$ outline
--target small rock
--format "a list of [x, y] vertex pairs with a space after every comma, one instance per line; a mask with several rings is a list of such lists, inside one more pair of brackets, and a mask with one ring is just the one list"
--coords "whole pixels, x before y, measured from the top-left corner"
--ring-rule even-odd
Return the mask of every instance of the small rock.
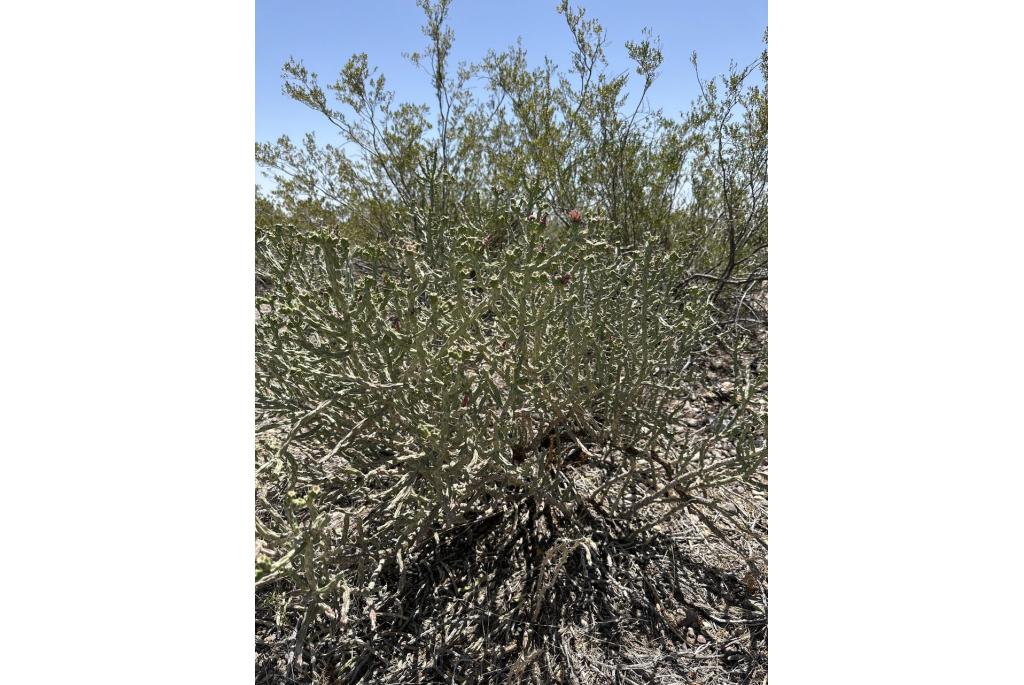
[[697, 643], [700, 644], [704, 644], [707, 642], [706, 638], [702, 635], [698, 635], [696, 639]]

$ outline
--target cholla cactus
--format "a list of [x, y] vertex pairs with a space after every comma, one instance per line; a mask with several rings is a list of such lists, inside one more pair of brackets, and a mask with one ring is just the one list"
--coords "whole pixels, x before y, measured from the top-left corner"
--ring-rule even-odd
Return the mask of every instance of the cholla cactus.
[[[323, 235], [300, 236], [286, 228], [265, 237], [263, 258], [272, 290], [264, 300], [258, 326], [258, 408], [265, 423], [302, 434], [312, 459], [301, 465], [283, 449], [281, 467], [289, 466], [299, 482], [304, 468], [351, 478], [353, 493], [389, 493], [396, 516], [376, 523], [375, 532], [384, 547], [407, 540], [494, 500], [526, 496], [561, 510], [571, 500], [561, 474], [578, 451], [607, 451], [617, 495], [608, 505], [620, 511], [632, 510], [652, 494], [635, 462], [651, 452], [693, 475], [679, 480], [697, 485], [744, 473], [750, 466], [741, 459], [721, 468], [705, 455], [698, 460], [698, 446], [679, 441], [673, 429], [686, 389], [688, 355], [700, 346], [708, 315], [699, 300], [681, 300], [670, 285], [683, 279], [678, 261], [650, 244], [624, 251], [581, 229], [557, 244], [528, 224], [495, 252], [487, 248], [483, 227], [463, 226], [442, 270], [431, 268], [409, 244], [390, 245], [353, 255], [345, 242]], [[357, 259], [370, 266], [370, 275], [359, 275], [353, 264]]]
[[[342, 563], [348, 554], [380, 560], [377, 572], [424, 553], [440, 530], [487, 518], [517, 528], [510, 512], [542, 512], [567, 556], [588, 538], [588, 520], [601, 515], [625, 522], [651, 506], [746, 476], [765, 456], [754, 437], [764, 432], [763, 418], [750, 409], [743, 391], [699, 439], [681, 430], [678, 416], [687, 393], [689, 356], [704, 345], [709, 312], [699, 299], [682, 299], [672, 286], [682, 277], [677, 258], [650, 244], [622, 250], [581, 227], [559, 242], [547, 237], [537, 224], [526, 224], [493, 251], [484, 244], [485, 226], [462, 225], [441, 269], [430, 266], [413, 243], [392, 242], [370, 250], [354, 251], [343, 239], [280, 228], [261, 237], [260, 262], [271, 291], [261, 299], [257, 333], [257, 404], [261, 426], [281, 442], [262, 466], [264, 498], [276, 498], [283, 513], [259, 522], [261, 584], [286, 577], [305, 594], [304, 607], [329, 605], [372, 577], [371, 568]], [[544, 610], [545, 592], [530, 599], [530, 615]], [[554, 582], [560, 566], [545, 572], [541, 586]], [[372, 582], [363, 601], [376, 602]], [[330, 501], [333, 517], [321, 504]]]
[[[423, 3], [437, 101], [456, 103], [438, 113], [433, 135], [422, 108], [397, 103], [362, 55], [353, 56], [334, 85], [325, 87], [298, 61], [285, 65], [287, 93], [328, 117], [365, 156], [350, 160], [340, 148], [282, 141], [256, 148], [261, 163], [278, 171], [280, 206], [263, 207], [257, 235], [257, 583], [262, 625], [273, 625], [290, 645], [288, 679], [276, 671], [271, 681], [304, 681], [304, 644], [319, 644], [325, 682], [421, 682], [428, 657], [443, 682], [568, 682], [571, 669], [559, 629], [600, 607], [602, 625], [645, 612], [674, 632], [663, 610], [688, 616], [699, 600], [680, 587], [674, 553], [682, 547], [657, 525], [715, 513], [706, 530], [756, 576], [752, 554], [735, 541], [749, 520], [718, 507], [724, 487], [742, 488], [766, 458], [766, 417], [756, 386], [765, 376], [741, 364], [742, 345], [762, 346], [742, 324], [760, 305], [755, 287], [767, 277], [764, 251], [766, 166], [766, 95], [733, 93], [751, 103], [750, 130], [714, 125], [728, 109], [714, 100], [683, 124], [618, 111], [626, 81], [617, 78], [591, 88], [589, 74], [604, 63], [601, 27], [564, 2], [560, 7], [577, 44], [573, 70], [585, 79], [528, 68], [520, 48], [489, 55], [479, 66], [492, 98], [478, 103], [468, 88], [471, 68], [448, 72], [447, 0]], [[714, 345], [733, 354], [733, 379], [698, 426], [692, 425], [698, 368]], [[662, 57], [654, 41], [626, 45], [648, 88]], [[710, 134], [724, 131], [758, 144], [711, 145]], [[751, 183], [721, 182], [717, 175], [750, 168]], [[756, 164], [719, 164], [722, 149], [736, 157], [754, 153]], [[663, 557], [658, 565], [637, 552], [640, 542]], [[325, 89], [339, 96], [341, 110], [328, 104]], [[693, 147], [700, 154], [693, 168], [683, 165]], [[487, 664], [487, 673], [469, 672], [469, 664]]]

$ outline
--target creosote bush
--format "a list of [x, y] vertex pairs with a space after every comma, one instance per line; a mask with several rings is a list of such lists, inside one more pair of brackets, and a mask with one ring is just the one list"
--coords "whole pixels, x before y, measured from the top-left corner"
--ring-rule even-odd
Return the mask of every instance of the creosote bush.
[[[640, 109], [663, 58], [653, 37], [625, 46], [644, 82], [636, 108], [624, 110], [626, 77], [604, 74], [606, 37], [600, 25], [563, 3], [560, 7], [576, 46], [571, 70], [563, 75], [551, 62], [529, 71], [522, 48], [491, 54], [479, 65], [448, 66], [453, 36], [445, 24], [449, 2], [423, 3], [429, 48], [410, 57], [428, 72], [438, 97], [433, 125], [426, 106], [398, 104], [362, 54], [352, 58], [327, 90], [296, 60], [285, 65], [286, 93], [325, 115], [361, 154], [307, 141], [257, 145], [257, 160], [279, 173], [273, 197], [257, 200], [257, 623], [289, 628], [285, 676], [301, 680], [399, 682], [568, 682], [575, 668], [558, 625], [582, 625], [645, 609], [665, 635], [679, 634], [668, 608], [689, 614], [702, 600], [680, 586], [675, 546], [655, 527], [687, 510], [700, 518], [758, 574], [760, 570], [741, 538], [763, 547], [763, 536], [724, 510], [717, 492], [749, 483], [766, 461], [765, 358], [760, 329], [766, 272], [767, 99], [760, 88], [743, 86], [750, 69], [703, 87], [703, 100], [682, 124]], [[731, 359], [733, 390], [700, 430], [688, 430], [682, 420], [711, 349]], [[672, 554], [673, 574], [647, 557], [649, 548]], [[483, 76], [489, 95], [480, 99], [467, 86], [474, 75]], [[730, 529], [710, 523], [722, 514]], [[327, 103], [330, 90], [343, 107]]]

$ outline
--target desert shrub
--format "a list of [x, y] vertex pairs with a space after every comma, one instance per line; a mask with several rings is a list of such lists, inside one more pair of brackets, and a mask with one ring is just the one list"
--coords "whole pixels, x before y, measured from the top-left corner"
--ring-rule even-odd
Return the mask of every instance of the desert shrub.
[[767, 51], [754, 63], [709, 80], [695, 73], [701, 95], [679, 121], [647, 106], [647, 96], [663, 64], [660, 43], [650, 32], [624, 46], [642, 82], [638, 93], [631, 96], [629, 73], [609, 74], [606, 52], [609, 40], [600, 24], [562, 1], [559, 7], [574, 43], [570, 68], [560, 69], [549, 59], [531, 69], [522, 45], [488, 53], [479, 64], [448, 64], [454, 33], [444, 25], [450, 1], [420, 2], [426, 13], [427, 50], [408, 56], [428, 73], [436, 93], [432, 121], [429, 106], [399, 102], [364, 54], [353, 55], [334, 82], [325, 84], [298, 59], [283, 65], [285, 93], [323, 116], [340, 134], [342, 145], [319, 145], [311, 133], [299, 145], [285, 137], [255, 146], [257, 161], [274, 177], [273, 202], [298, 225], [321, 228], [361, 243], [403, 235], [422, 242], [428, 258], [433, 258], [434, 230], [455, 225], [442, 219], [457, 206], [463, 215], [489, 210], [477, 201], [482, 191], [520, 195], [533, 212], [550, 207], [563, 214], [576, 207], [603, 218], [602, 235], [621, 244], [656, 240], [679, 255], [691, 281], [712, 282], [717, 306], [723, 291], [761, 287], [767, 276]]
[[[674, 288], [682, 276], [678, 256], [649, 243], [625, 250], [597, 237], [584, 220], [553, 231], [525, 218], [517, 229], [496, 240], [486, 227], [460, 225], [443, 269], [430, 268], [415, 242], [398, 242], [360, 251], [331, 236], [290, 234], [287, 228], [265, 236], [267, 276], [276, 288], [266, 297], [258, 328], [258, 409], [267, 425], [290, 426], [302, 417], [302, 439], [336, 443], [322, 462], [370, 492], [390, 489], [404, 503], [402, 515], [382, 522], [379, 532], [394, 526], [394, 539], [406, 539], [513, 490], [560, 509], [573, 498], [561, 488], [553, 455], [563, 443], [582, 453], [581, 442], [669, 455], [680, 466], [684, 485], [741, 474], [750, 465], [740, 458], [724, 466], [703, 459], [698, 470], [699, 445], [678, 444], [673, 430], [687, 386], [687, 363], [706, 342], [710, 320], [706, 303]], [[617, 486], [616, 507], [635, 501], [643, 481], [623, 479]], [[293, 472], [299, 467], [284, 449], [280, 452]], [[628, 457], [620, 465], [624, 473], [634, 465]]]
[[[262, 586], [287, 578], [306, 608], [358, 599], [371, 608], [385, 601], [367, 575], [418, 557], [440, 531], [520, 508], [545, 522], [553, 574], [571, 553], [599, 554], [591, 523], [596, 511], [606, 519], [628, 522], [645, 509], [750, 475], [765, 455], [753, 440], [763, 433], [762, 417], [749, 409], [749, 383], [703, 436], [679, 431], [679, 414], [688, 391], [688, 363], [709, 341], [711, 322], [707, 302], [675, 287], [682, 276], [678, 256], [649, 243], [625, 249], [598, 238], [586, 218], [556, 228], [518, 217], [514, 203], [502, 218], [509, 230], [496, 239], [492, 226], [459, 225], [442, 268], [431, 268], [415, 242], [397, 241], [360, 249], [326, 233], [304, 234], [282, 227], [263, 236], [261, 255], [272, 290], [262, 298], [258, 334], [257, 405], [264, 429], [279, 428], [281, 437], [260, 484], [269, 517], [260, 523]], [[545, 597], [534, 595], [531, 612], [539, 611]]]
[[[653, 37], [626, 46], [645, 84], [636, 107], [623, 111], [626, 77], [603, 74], [605, 40], [600, 26], [566, 4], [560, 7], [577, 47], [569, 79], [551, 64], [529, 71], [520, 47], [448, 73], [452, 35], [444, 24], [448, 3], [424, 4], [429, 49], [411, 57], [431, 74], [438, 99], [432, 137], [425, 107], [397, 104], [362, 56], [352, 58], [330, 89], [345, 108], [333, 109], [316, 77], [294, 60], [285, 67], [287, 92], [332, 120], [363, 154], [351, 159], [339, 148], [281, 142], [256, 147], [258, 160], [281, 173], [272, 197], [259, 197], [257, 228], [257, 575], [261, 620], [295, 625], [289, 640], [292, 675], [301, 673], [308, 643], [330, 643], [309, 653], [327, 660], [328, 680], [339, 674], [354, 682], [382, 663], [392, 663], [391, 683], [417, 672], [425, 649], [445, 681], [472, 659], [489, 661], [498, 683], [531, 677], [521, 655], [546, 642], [541, 626], [588, 598], [614, 614], [652, 601], [658, 612], [673, 602], [670, 580], [633, 559], [633, 536], [686, 509], [702, 516], [720, 509], [716, 493], [726, 485], [746, 483], [766, 460], [765, 357], [760, 337], [740, 324], [742, 310], [757, 318], [756, 290], [766, 279], [764, 256], [766, 144], [761, 132], [761, 90], [743, 90], [744, 73], [725, 80], [724, 97], [713, 86], [682, 125], [640, 108], [662, 58]], [[699, 384], [697, 373], [712, 348], [730, 358], [732, 390], [700, 430], [687, 430], [681, 417]], [[597, 599], [622, 572], [635, 578], [620, 608]], [[465, 86], [472, 74], [484, 75], [490, 97], [476, 99]], [[448, 574], [448, 604], [437, 604], [440, 568]], [[764, 543], [735, 516], [734, 529]]]

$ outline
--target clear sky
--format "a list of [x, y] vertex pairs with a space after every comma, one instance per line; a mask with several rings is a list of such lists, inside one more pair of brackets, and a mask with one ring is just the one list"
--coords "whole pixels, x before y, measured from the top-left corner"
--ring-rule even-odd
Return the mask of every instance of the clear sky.
[[[379, 66], [398, 102], [431, 103], [429, 77], [402, 57], [403, 52], [423, 51], [427, 40], [420, 30], [424, 16], [413, 0], [256, 0], [256, 140], [269, 142], [284, 133], [295, 139], [312, 130], [322, 142], [333, 142], [336, 136], [332, 126], [315, 113], [281, 94], [281, 65], [291, 56], [302, 59], [309, 69], [320, 74], [322, 82], [331, 82], [351, 54], [366, 51], [371, 66]], [[761, 37], [767, 25], [767, 0], [584, 0], [570, 4], [587, 8], [587, 18], [599, 18], [610, 40], [607, 50], [610, 70], [620, 71], [631, 67], [622, 43], [641, 36], [641, 28], [648, 26], [661, 37], [664, 59], [660, 77], [649, 94], [651, 104], [672, 113], [686, 110], [698, 91], [689, 56], [696, 49], [703, 76], [725, 72], [731, 58], [743, 66], [757, 58], [763, 48]], [[539, 66], [546, 53], [561, 67], [568, 67], [572, 39], [562, 17], [555, 12], [557, 0], [454, 0], [448, 21], [455, 33], [453, 60], [479, 61], [490, 48], [503, 49], [522, 37], [530, 66]]]

